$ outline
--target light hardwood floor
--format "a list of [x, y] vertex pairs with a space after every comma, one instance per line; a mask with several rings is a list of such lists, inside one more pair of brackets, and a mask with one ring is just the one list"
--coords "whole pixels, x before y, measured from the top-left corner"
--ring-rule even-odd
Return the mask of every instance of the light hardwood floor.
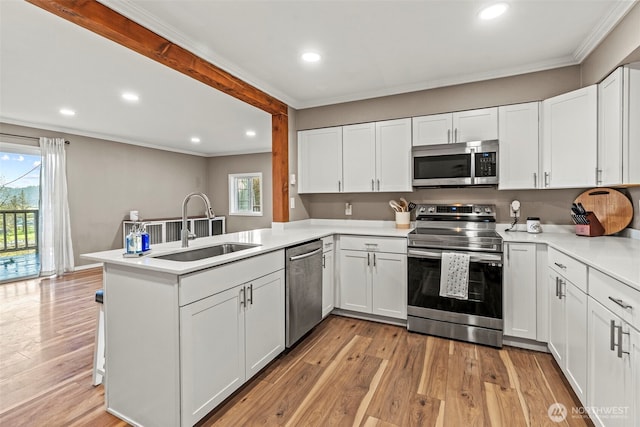
[[[571, 416], [571, 408], [579, 406], [550, 355], [508, 347], [498, 350], [481, 346], [410, 333], [404, 328], [330, 315], [306, 339], [289, 352], [282, 355], [199, 424], [206, 426], [280, 425], [293, 426], [524, 426], [591, 425], [591, 421]], [[102, 286], [101, 270], [93, 269], [50, 280], [31, 280], [0, 285], [0, 426], [119, 426], [126, 424], [104, 411], [104, 388], [91, 386], [91, 377], [96, 309], [93, 293]], [[549, 406], [557, 401], [565, 405], [570, 414], [563, 423], [553, 423], [547, 414]]]

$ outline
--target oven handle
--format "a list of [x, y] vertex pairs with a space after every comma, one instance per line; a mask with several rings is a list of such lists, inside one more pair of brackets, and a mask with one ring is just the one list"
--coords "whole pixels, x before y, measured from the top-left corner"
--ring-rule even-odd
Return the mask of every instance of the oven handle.
[[[456, 253], [465, 253], [470, 255], [470, 262], [489, 263], [502, 263], [502, 254], [493, 254], [472, 252], [456, 251]], [[442, 251], [429, 251], [413, 249], [408, 249], [408, 257], [415, 258], [438, 259], [442, 259]]]

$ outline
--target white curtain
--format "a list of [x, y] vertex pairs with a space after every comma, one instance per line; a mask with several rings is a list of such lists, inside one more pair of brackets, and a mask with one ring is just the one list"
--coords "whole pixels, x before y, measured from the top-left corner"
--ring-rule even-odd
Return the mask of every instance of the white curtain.
[[41, 167], [40, 190], [41, 191], [39, 221], [39, 245], [41, 268], [41, 275], [47, 275], [62, 274], [66, 271], [73, 271], [74, 264], [67, 191], [65, 143], [62, 138], [49, 138], [41, 137], [40, 142], [42, 160]]

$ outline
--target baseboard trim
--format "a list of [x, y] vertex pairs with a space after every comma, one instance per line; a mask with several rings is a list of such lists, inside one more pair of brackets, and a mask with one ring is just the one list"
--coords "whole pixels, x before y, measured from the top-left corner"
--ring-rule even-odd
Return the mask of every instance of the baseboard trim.
[[548, 347], [546, 343], [541, 342], [533, 340], [515, 337], [505, 336], [503, 338], [503, 345], [506, 345], [519, 348], [536, 351], [542, 352], [549, 353]]
[[384, 323], [404, 327], [406, 328], [407, 323], [406, 320], [393, 318], [371, 314], [357, 312], [335, 308], [330, 314], [354, 318], [371, 321], [379, 323]]
[[74, 267], [74, 272], [91, 269], [97, 268], [101, 268], [103, 267], [103, 263], [94, 263], [92, 264], [88, 264]]

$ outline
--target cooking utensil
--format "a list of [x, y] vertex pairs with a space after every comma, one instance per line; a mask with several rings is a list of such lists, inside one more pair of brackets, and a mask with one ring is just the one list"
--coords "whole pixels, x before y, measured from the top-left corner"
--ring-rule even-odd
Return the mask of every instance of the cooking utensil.
[[395, 212], [402, 212], [402, 208], [395, 200], [391, 200], [390, 199], [389, 204]]
[[584, 215], [587, 213], [587, 212], [581, 202], [577, 203], [578, 211], [579, 209], [579, 214]]
[[602, 187], [588, 190], [579, 195], [575, 200], [577, 207], [584, 210], [583, 215], [587, 215], [591, 211], [603, 227], [605, 236], [616, 233], [628, 226], [633, 218], [633, 206], [630, 200], [622, 193], [614, 189]]
[[408, 212], [408, 204], [407, 200], [402, 197], [400, 197], [400, 202], [399, 204], [403, 207], [403, 211], [406, 212]]
[[415, 203], [411, 202], [408, 205], [408, 211], [410, 212], [414, 210], [417, 206]]
[[581, 214], [580, 210], [576, 204], [577, 203], [572, 203], [571, 211], [576, 215], [580, 215]]

